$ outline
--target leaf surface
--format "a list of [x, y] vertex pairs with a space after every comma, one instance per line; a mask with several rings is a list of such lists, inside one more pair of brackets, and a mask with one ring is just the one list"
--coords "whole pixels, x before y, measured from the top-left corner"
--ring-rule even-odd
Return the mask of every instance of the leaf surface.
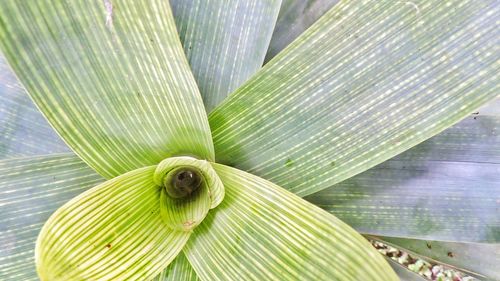
[[499, 46], [500, 31], [495, 24], [500, 9], [496, 1], [454, 1], [422, 0], [414, 3], [388, 1], [344, 1], [336, 5], [317, 22], [210, 114], [209, 120], [213, 135], [217, 161], [236, 167], [269, 180], [301, 196], [322, 190], [368, 169], [406, 150], [451, 126], [497, 95], [499, 91], [498, 76], [500, 72], [495, 53]]
[[267, 48], [269, 44], [280, 6], [282, 0], [238, 0], [210, 1], [198, 0], [192, 1], [175, 0], [170, 1], [181, 40], [186, 54], [203, 97], [206, 109], [210, 111], [252, 75], [261, 68]]
[[363, 238], [344, 223], [320, 209], [268, 181], [236, 169], [221, 165], [215, 163], [214, 168], [225, 186], [225, 198], [218, 207], [210, 211], [206, 218], [194, 231], [184, 250], [187, 257], [194, 269], [203, 280], [381, 280], [399, 280], [380, 254]]
[[0, 11], [0, 45], [10, 64], [41, 111], [74, 151], [101, 175], [110, 178], [141, 167], [155, 164], [172, 155], [191, 155], [210, 160], [214, 158], [211, 135], [201, 97], [180, 43], [168, 1], [155, 1], [149, 2], [122, 0], [60, 2], [44, 1], [9, 1], [3, 1]]

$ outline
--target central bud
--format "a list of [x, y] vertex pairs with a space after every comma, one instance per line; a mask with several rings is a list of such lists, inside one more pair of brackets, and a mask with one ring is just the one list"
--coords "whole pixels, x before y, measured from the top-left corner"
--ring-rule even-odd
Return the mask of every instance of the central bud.
[[197, 190], [198, 190], [201, 184], [202, 180], [200, 172], [194, 169], [190, 168], [180, 168], [173, 172], [172, 171], [173, 176], [170, 180], [168, 176], [165, 179], [164, 185], [169, 196], [176, 199], [185, 197], [190, 195]]
[[224, 196], [224, 187], [218, 176], [212, 166], [208, 161], [198, 159], [186, 156], [168, 158], [159, 163], [155, 171], [153, 180], [160, 187], [160, 212], [162, 219], [166, 226], [175, 230], [185, 231], [189, 231], [201, 223], [206, 216], [209, 210], [216, 207], [222, 200]]

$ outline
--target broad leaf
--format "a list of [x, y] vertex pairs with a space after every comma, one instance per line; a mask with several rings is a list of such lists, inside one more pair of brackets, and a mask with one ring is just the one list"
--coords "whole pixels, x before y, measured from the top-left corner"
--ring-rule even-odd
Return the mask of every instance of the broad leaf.
[[157, 281], [198, 281], [200, 280], [191, 266], [185, 255], [181, 252], [171, 264], [158, 276], [152, 280]]
[[201, 97], [182, 49], [168, 2], [156, 0], [151, 2], [102, 0], [62, 2], [42, 1], [19, 1], [9, 0], [2, 2], [0, 9], [0, 45], [9, 62], [35, 102], [51, 123], [74, 151], [92, 167], [105, 177], [110, 178], [137, 168], [158, 163], [169, 156], [183, 154], [195, 155], [204, 159], [214, 159], [212, 141]]
[[67, 152], [70, 150], [50, 126], [32, 102], [10, 68], [7, 64], [2, 54], [0, 52], [0, 159], [32, 155], [53, 153], [58, 152]]
[[275, 29], [274, 29], [269, 47], [267, 51], [265, 61], [267, 62], [275, 56], [314, 23], [323, 15], [340, 1], [338, 0], [283, 0], [282, 2]]
[[500, 126], [500, 117], [473, 115], [455, 126], [398, 156], [372, 169], [325, 190], [306, 197], [311, 202], [329, 211], [359, 231], [368, 234], [438, 240], [480, 242], [500, 242], [500, 216], [498, 212], [498, 203], [500, 199], [500, 144], [498, 133]]
[[424, 258], [424, 259], [443, 264], [481, 279], [493, 280], [500, 277], [500, 269], [498, 266], [500, 263], [500, 244], [457, 243], [451, 242], [409, 239], [389, 237], [378, 237], [378, 239], [396, 247], [401, 248], [408, 252]]
[[179, 33], [186, 54], [201, 92], [207, 112], [209, 112], [252, 75], [261, 68], [279, 11], [281, 0], [234, 0], [214, 1], [196, 0], [192, 1], [178, 0], [170, 0]]
[[378, 164], [402, 152], [449, 127], [498, 94], [499, 67], [495, 54], [499, 42], [500, 30], [495, 26], [499, 8], [496, 1], [454, 1], [423, 0], [413, 3], [386, 1], [346, 1], [338, 4], [209, 115], [218, 162], [229, 164], [272, 181], [299, 195], [307, 195], [331, 186]]
[[44, 225], [37, 241], [35, 255], [38, 272], [42, 280], [139, 280], [148, 280], [158, 275], [178, 254], [190, 236], [189, 232], [173, 231], [163, 224], [160, 214], [160, 187], [154, 183], [153, 176], [156, 165], [132, 171], [101, 184], [76, 197], [57, 210]]
[[54, 211], [75, 196], [103, 181], [102, 177], [98, 175], [75, 155], [71, 154], [60, 154], [58, 155], [30, 157], [0, 161], [0, 280], [38, 280], [35, 268], [34, 256], [35, 242], [39, 232], [43, 225]]
[[233, 168], [216, 164], [214, 168], [224, 184], [226, 193], [223, 202], [215, 209], [211, 210], [206, 218], [194, 231], [184, 250], [187, 257], [194, 269], [203, 280], [381, 280], [398, 280], [383, 258], [366, 240], [340, 220], [291, 193], [263, 179]]

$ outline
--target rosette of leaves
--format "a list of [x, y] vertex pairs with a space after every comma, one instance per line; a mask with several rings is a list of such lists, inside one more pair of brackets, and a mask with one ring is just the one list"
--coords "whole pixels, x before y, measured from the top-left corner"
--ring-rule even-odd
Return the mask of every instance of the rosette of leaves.
[[[445, 215], [444, 208], [421, 206], [410, 200], [407, 207], [401, 201], [407, 194], [377, 197], [369, 187], [385, 185], [375, 179], [385, 179], [389, 189], [403, 178], [388, 167], [361, 174], [359, 185], [349, 186], [349, 179], [447, 129], [498, 95], [498, 3], [494, 1], [297, 1], [136, 1], [120, 0], [88, 1], [25, 1], [5, 0], [0, 3], [0, 47], [10, 66], [2, 63], [1, 81], [6, 81], [2, 96], [3, 132], [1, 152], [6, 159], [0, 162], [2, 241], [0, 275], [4, 279], [22, 280], [36, 278], [31, 263], [35, 264], [40, 280], [395, 280], [399, 279], [389, 265], [363, 237], [335, 214], [365, 234], [462, 242], [498, 242], [498, 215], [494, 215], [497, 176], [477, 188], [474, 197], [480, 204], [452, 224], [432, 225]], [[425, 212], [384, 218], [384, 208]], [[24, 95], [24, 88], [51, 126], [47, 125]], [[396, 244], [418, 247], [418, 243], [381, 237]], [[484, 162], [483, 171], [498, 169], [494, 162]], [[463, 193], [455, 196], [447, 209], [458, 208], [452, 201], [468, 197]], [[425, 160], [420, 145], [410, 150]], [[444, 183], [432, 178], [423, 188]], [[399, 162], [413, 163], [417, 172], [419, 163], [403, 157]], [[346, 205], [341, 202], [347, 195], [355, 199]], [[488, 129], [489, 139], [497, 140], [493, 130]], [[491, 116], [490, 128], [499, 122]], [[22, 84], [16, 83], [11, 67]]]

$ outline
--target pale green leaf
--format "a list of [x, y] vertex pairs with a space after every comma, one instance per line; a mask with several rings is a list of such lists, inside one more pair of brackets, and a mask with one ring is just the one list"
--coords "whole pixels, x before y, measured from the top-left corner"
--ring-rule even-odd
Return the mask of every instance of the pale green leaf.
[[448, 242], [425, 240], [409, 239], [390, 237], [376, 237], [385, 243], [389, 244], [430, 261], [450, 267], [480, 279], [495, 280], [500, 280], [500, 269], [498, 266], [500, 263], [500, 244], [459, 243], [453, 242]]
[[152, 280], [157, 281], [198, 281], [200, 280], [197, 276], [183, 252], [181, 252], [169, 266], [158, 276]]
[[184, 252], [201, 279], [206, 280], [358, 280], [398, 280], [383, 258], [365, 239], [344, 223], [320, 209], [268, 181], [236, 169], [214, 163], [214, 168], [224, 184], [226, 195], [220, 206], [210, 211], [203, 223], [193, 230], [193, 234], [184, 248]]
[[0, 280], [10, 281], [29, 280], [38, 280], [35, 267], [34, 256], [35, 242], [38, 234], [44, 223], [55, 210], [74, 197], [104, 180], [74, 154], [61, 154], [55, 155], [20, 158], [0, 161]]
[[129, 172], [99, 185], [74, 198], [56, 211], [45, 224], [38, 238], [35, 251], [37, 270], [42, 280], [148, 280], [160, 274], [182, 249], [191, 233], [187, 232], [170, 230], [162, 221], [160, 214], [160, 187], [154, 183], [153, 176], [156, 166], [150, 166]]
[[267, 62], [275, 56], [314, 23], [323, 15], [340, 1], [338, 0], [283, 0], [281, 6], [275, 28], [273, 32], [265, 60]]
[[2, 54], [0, 52], [0, 159], [32, 155], [46, 154], [60, 152], [67, 152], [70, 150], [50, 126], [32, 102], [10, 68], [7, 64]]
[[362, 233], [388, 236], [409, 237], [435, 240], [481, 242], [500, 242], [500, 214], [498, 210], [500, 199], [500, 139], [499, 135], [500, 117], [475, 114], [453, 127], [394, 158], [376, 167], [327, 189], [306, 197], [311, 202], [329, 211]]
[[307, 195], [331, 186], [370, 168], [402, 152], [449, 127], [498, 94], [500, 66], [495, 55], [499, 45], [500, 31], [495, 25], [499, 8], [495, 1], [423, 0], [410, 3], [386, 1], [344, 1], [338, 4], [210, 114], [209, 118], [218, 162], [229, 164], [272, 181], [299, 195]]
[[178, 0], [171, 0], [172, 7], [179, 34], [189, 61], [203, 97], [206, 109], [210, 111], [252, 75], [261, 68], [267, 48], [269, 44], [280, 6], [282, 0], [232, 0], [214, 1], [196, 0], [192, 1]]
[[169, 156], [182, 154], [195, 155], [204, 159], [214, 159], [211, 136], [201, 97], [182, 49], [168, 2], [158, 0], [146, 2], [128, 0], [56, 1], [19, 1], [9, 0], [2, 2], [0, 9], [0, 45], [9, 62], [35, 102], [58, 132], [78, 155], [103, 176], [109, 178], [137, 168], [158, 163]]

